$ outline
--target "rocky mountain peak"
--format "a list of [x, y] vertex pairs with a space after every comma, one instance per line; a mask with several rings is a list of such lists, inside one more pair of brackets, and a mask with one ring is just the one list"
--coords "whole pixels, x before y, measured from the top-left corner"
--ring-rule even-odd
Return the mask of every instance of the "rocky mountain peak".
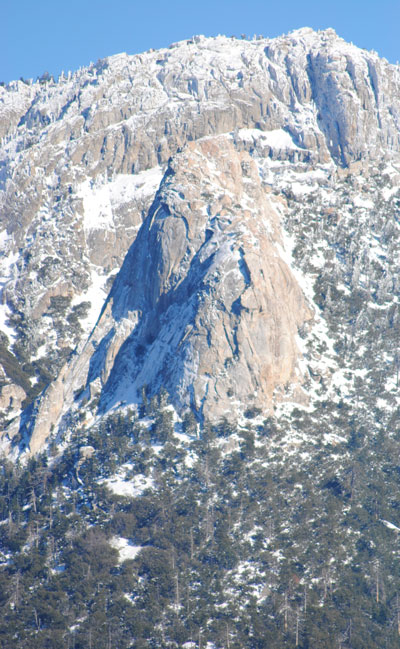
[[318, 345], [307, 352], [297, 332], [310, 332], [315, 341], [326, 335], [313, 287], [317, 270], [302, 274], [292, 255], [302, 244], [288, 228], [303, 203], [313, 204], [310, 226], [316, 234], [319, 215], [335, 209], [332, 191], [344, 197], [346, 179], [359, 175], [377, 178], [377, 169], [388, 169], [389, 194], [359, 199], [380, 209], [376, 201], [395, 197], [400, 137], [399, 68], [340, 39], [331, 29], [319, 33], [306, 28], [276, 39], [194, 38], [159, 51], [111, 57], [71, 75], [29, 83], [15, 82], [0, 90], [0, 122], [4, 130], [0, 153], [2, 272], [2, 398], [6, 422], [25, 411], [7, 427], [9, 437], [21, 432], [35, 452], [50, 434], [87, 403], [96, 417], [112, 408], [139, 403], [144, 386], [152, 394], [165, 387], [179, 413], [191, 407], [199, 419], [237, 416], [245, 404], [268, 414], [277, 402], [290, 398], [300, 404], [310, 400], [303, 383], [310, 378], [309, 364], [322, 363], [315, 375], [333, 376], [336, 361], [322, 360]]

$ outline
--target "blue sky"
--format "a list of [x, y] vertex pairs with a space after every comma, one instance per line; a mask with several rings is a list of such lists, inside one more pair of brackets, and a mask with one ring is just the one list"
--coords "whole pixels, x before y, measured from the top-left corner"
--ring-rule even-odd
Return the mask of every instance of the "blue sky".
[[100, 58], [121, 52], [132, 54], [155, 48], [163, 47], [196, 34], [211, 36], [221, 33], [230, 36], [261, 34], [267, 37], [273, 37], [303, 26], [309, 26], [318, 29], [333, 27], [340, 36], [366, 49], [373, 49], [393, 63], [400, 59], [400, 0], [336, 0], [329, 2], [320, 0], [96, 0], [0, 0], [0, 13], [2, 21], [2, 35], [0, 41], [0, 81], [8, 81], [21, 77], [37, 79], [45, 70], [57, 77], [61, 71], [75, 70]]

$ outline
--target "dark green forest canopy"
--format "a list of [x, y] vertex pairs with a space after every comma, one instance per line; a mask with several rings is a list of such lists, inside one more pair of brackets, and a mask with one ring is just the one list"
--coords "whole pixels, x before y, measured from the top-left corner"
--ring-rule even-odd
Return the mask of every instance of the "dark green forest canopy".
[[[285, 421], [248, 419], [248, 425], [236, 430], [226, 423], [197, 432], [193, 418], [187, 417], [178, 431], [164, 398], [149, 401], [142, 422], [129, 413], [112, 415], [88, 432], [76, 429], [65, 452], [31, 459], [25, 467], [4, 463], [1, 472], [1, 588], [0, 643], [2, 647], [101, 648], [157, 647], [208, 646], [240, 648], [300, 647], [317, 649], [397, 647], [399, 639], [399, 535], [385, 523], [399, 524], [399, 429], [377, 437], [367, 435], [342, 405], [327, 407], [324, 416], [297, 410]], [[129, 496], [116, 495], [110, 487], [115, 471], [127, 485], [147, 477], [147, 488]], [[121, 537], [139, 550], [134, 559], [121, 560], [114, 539]], [[347, 431], [342, 442], [326, 443], [326, 433], [342, 430], [347, 423]], [[299, 439], [306, 430], [308, 441], [296, 442], [296, 451], [288, 452], [288, 436]], [[82, 446], [92, 446], [95, 452], [82, 463]]]

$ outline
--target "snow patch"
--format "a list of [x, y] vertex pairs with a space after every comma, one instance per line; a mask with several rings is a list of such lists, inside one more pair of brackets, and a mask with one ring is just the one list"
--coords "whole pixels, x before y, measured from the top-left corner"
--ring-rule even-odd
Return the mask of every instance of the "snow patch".
[[262, 131], [258, 129], [248, 129], [244, 128], [239, 130], [239, 135], [242, 140], [250, 143], [261, 139], [263, 145], [267, 145], [274, 149], [281, 150], [302, 150], [295, 143], [291, 135], [283, 129], [277, 129], [269, 131]]
[[0, 331], [5, 334], [6, 334], [10, 341], [10, 342], [14, 342], [16, 340], [17, 336], [14, 329], [8, 324], [8, 320], [11, 314], [11, 312], [7, 304], [0, 304]]
[[382, 194], [385, 201], [387, 201], [399, 192], [400, 188], [400, 185], [397, 185], [393, 187], [386, 187], [382, 189]]
[[132, 542], [127, 539], [122, 537], [114, 536], [110, 541], [110, 545], [118, 551], [119, 555], [119, 564], [127, 560], [131, 560], [135, 559], [141, 550], [143, 546], [137, 546], [132, 544]]
[[83, 182], [80, 186], [77, 193], [83, 200], [84, 217], [83, 223], [85, 231], [98, 230], [114, 230], [114, 213], [117, 208], [133, 201], [139, 201], [154, 194], [159, 186], [163, 176], [162, 168], [158, 166], [134, 175], [124, 174], [118, 174], [109, 181], [98, 179], [95, 183], [89, 179]]
[[135, 476], [131, 479], [127, 480], [120, 476], [116, 476], [104, 480], [104, 485], [115, 494], [120, 496], [131, 497], [136, 497], [141, 495], [146, 489], [150, 489], [154, 486], [154, 482], [152, 478], [144, 476], [143, 473]]
[[400, 527], [398, 527], [392, 523], [383, 519], [380, 519], [380, 523], [381, 521], [387, 528], [397, 532], [400, 532]]
[[353, 202], [356, 207], [371, 209], [374, 207], [374, 203], [369, 199], [363, 198], [364, 197], [358, 195], [354, 198]]
[[96, 323], [108, 293], [107, 284], [108, 279], [112, 276], [115, 270], [111, 271], [108, 275], [103, 274], [102, 269], [101, 269], [92, 265], [91, 270], [90, 282], [88, 290], [74, 297], [71, 303], [71, 306], [75, 306], [83, 302], [89, 302], [90, 306], [86, 318], [80, 320], [80, 324], [85, 334], [88, 335], [91, 331]]

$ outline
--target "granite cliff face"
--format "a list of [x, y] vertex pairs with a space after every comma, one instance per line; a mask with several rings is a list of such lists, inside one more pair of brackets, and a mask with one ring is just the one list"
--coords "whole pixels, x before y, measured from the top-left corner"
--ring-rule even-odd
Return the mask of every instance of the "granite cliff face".
[[212, 419], [233, 414], [246, 401], [265, 410], [270, 409], [275, 386], [300, 381], [295, 372], [298, 351], [295, 340], [297, 330], [311, 315], [298, 284], [277, 250], [281, 244], [280, 223], [275, 201], [268, 198], [261, 185], [257, 167], [246, 152], [237, 153], [231, 138], [221, 136], [192, 143], [173, 158], [149, 216], [130, 251], [111, 292], [112, 310], [116, 321], [130, 316], [139, 321], [115, 359], [106, 386], [104, 405], [108, 407], [121, 398], [129, 402], [134, 394], [145, 384], [154, 392], [163, 386], [172, 394], [179, 409], [190, 406], [201, 416], [205, 414]]
[[[297, 331], [321, 338], [320, 314], [314, 302], [313, 279], [297, 270], [290, 250], [300, 242], [287, 237], [287, 219], [294, 214], [293, 195], [318, 194], [318, 210], [328, 210], [325, 194], [351, 175], [370, 175], [381, 164], [397, 163], [400, 149], [400, 69], [341, 40], [330, 30], [319, 33], [306, 29], [274, 40], [196, 39], [137, 56], [118, 55], [57, 81], [29, 85], [18, 82], [0, 90], [0, 121], [3, 132], [0, 163], [2, 243], [2, 401], [8, 421], [31, 402], [20, 419], [7, 426], [9, 438], [20, 431], [35, 453], [50, 434], [85, 404], [96, 415], [116, 406], [139, 403], [144, 385], [151, 394], [165, 387], [180, 414], [190, 407], [200, 420], [235, 416], [249, 405], [267, 414], [281, 399], [307, 403], [308, 363], [323, 363], [317, 343], [307, 353]], [[326, 364], [316, 372], [329, 378], [335, 370]], [[390, 188], [396, 188], [395, 166], [389, 177]], [[43, 395], [32, 401], [48, 383]]]
[[103, 312], [84, 349], [64, 370], [40, 403], [30, 447], [33, 451], [39, 448], [67, 406], [74, 406], [73, 397], [78, 392], [78, 403], [98, 396], [100, 413], [116, 406], [139, 403], [144, 385], [150, 395], [166, 389], [179, 413], [191, 408], [201, 421], [204, 416], [214, 421], [239, 415], [244, 403], [265, 412], [272, 410], [274, 389], [290, 383], [301, 401], [307, 398], [301, 391], [302, 376], [297, 367], [299, 351], [296, 341], [297, 332], [313, 315], [298, 284], [280, 253], [283, 247], [279, 212], [283, 202], [262, 188], [257, 166], [246, 151], [237, 152], [231, 136], [219, 136], [190, 143], [171, 160], [149, 213], [127, 255], [104, 307]]

